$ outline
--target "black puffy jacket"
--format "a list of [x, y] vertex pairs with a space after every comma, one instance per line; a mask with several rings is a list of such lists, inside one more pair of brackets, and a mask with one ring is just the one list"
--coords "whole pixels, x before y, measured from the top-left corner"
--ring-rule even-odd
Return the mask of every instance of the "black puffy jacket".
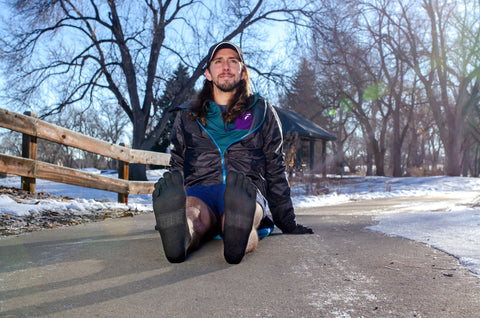
[[285, 233], [293, 231], [296, 226], [295, 216], [290, 194], [290, 189], [286, 175], [286, 169], [284, 161], [283, 140], [280, 121], [273, 107], [260, 97], [252, 107], [253, 121], [248, 133], [241, 139], [229, 145], [223, 153], [203, 126], [189, 115], [189, 110], [185, 108], [178, 112], [171, 134], [171, 170], [183, 170], [186, 188], [196, 185], [206, 185], [221, 184], [225, 182], [226, 171], [242, 172], [251, 179], [266, 199], [275, 224]]

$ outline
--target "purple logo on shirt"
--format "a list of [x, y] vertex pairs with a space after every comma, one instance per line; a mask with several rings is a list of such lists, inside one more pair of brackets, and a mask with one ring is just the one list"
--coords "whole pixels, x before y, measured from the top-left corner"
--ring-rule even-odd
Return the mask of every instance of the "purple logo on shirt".
[[237, 130], [247, 130], [249, 129], [251, 125], [253, 120], [253, 116], [251, 111], [247, 111], [235, 120], [235, 124], [234, 129]]

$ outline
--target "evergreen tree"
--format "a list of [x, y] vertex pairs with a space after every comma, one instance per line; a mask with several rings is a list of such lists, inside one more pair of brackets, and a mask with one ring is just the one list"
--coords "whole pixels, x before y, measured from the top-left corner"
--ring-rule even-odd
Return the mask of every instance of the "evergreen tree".
[[286, 94], [287, 107], [292, 109], [306, 118], [318, 124], [322, 125], [322, 113], [323, 109], [319, 98], [317, 94], [318, 88], [315, 71], [308, 61], [303, 57], [299, 69], [292, 82], [289, 90]]
[[[190, 79], [190, 75], [188, 74], [187, 67], [180, 63], [171, 78], [167, 82], [163, 93], [160, 99], [155, 102], [154, 109], [155, 113], [153, 118], [160, 120], [168, 110], [176, 96], [178, 95], [187, 84], [188, 80]], [[153, 151], [166, 152], [169, 144], [170, 134], [173, 124], [175, 112], [171, 112], [167, 126], [159, 139], [152, 148]], [[193, 98], [196, 93], [192, 87], [179, 103], [183, 103]]]

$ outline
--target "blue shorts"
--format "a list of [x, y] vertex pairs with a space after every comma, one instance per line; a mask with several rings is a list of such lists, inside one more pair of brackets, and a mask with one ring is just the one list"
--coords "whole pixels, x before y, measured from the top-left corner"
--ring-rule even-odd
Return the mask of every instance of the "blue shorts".
[[[190, 187], [186, 191], [187, 196], [191, 196], [196, 197], [203, 201], [211, 210], [219, 221], [224, 212], [224, 197], [225, 187], [224, 183], [219, 185], [212, 185], [208, 186], [198, 185]], [[263, 219], [259, 230], [258, 230], [260, 238], [262, 238], [266, 236], [272, 232], [274, 228], [273, 223], [267, 215], [266, 212], [266, 201], [264, 197], [257, 191], [257, 196], [256, 200], [260, 205], [264, 212], [264, 221]], [[262, 226], [264, 224], [269, 226]]]

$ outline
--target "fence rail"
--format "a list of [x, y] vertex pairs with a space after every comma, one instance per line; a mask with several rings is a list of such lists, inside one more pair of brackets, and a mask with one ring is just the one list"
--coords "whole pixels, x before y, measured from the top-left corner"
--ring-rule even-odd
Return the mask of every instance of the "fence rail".
[[[104, 190], [118, 193], [119, 202], [128, 203], [128, 194], [150, 194], [153, 190], [154, 182], [142, 181], [128, 181], [128, 165], [132, 163], [161, 165], [168, 166], [170, 154], [132, 149], [123, 146], [110, 143], [54, 125], [38, 119], [35, 114], [24, 115], [0, 108], [0, 126], [23, 134], [23, 158], [0, 154], [0, 172], [22, 176], [22, 189], [35, 193], [35, 179], [38, 178], [63, 183]], [[111, 158], [119, 161], [119, 179], [97, 175], [36, 160], [36, 142], [37, 138], [43, 139]]]

